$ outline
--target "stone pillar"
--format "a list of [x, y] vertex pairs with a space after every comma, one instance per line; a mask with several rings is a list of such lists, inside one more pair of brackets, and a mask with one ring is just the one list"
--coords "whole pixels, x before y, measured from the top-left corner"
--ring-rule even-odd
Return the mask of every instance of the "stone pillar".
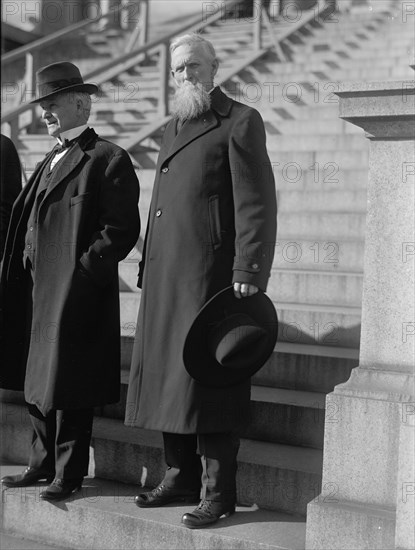
[[306, 546], [307, 550], [412, 549], [414, 542], [414, 447], [413, 443], [414, 409], [415, 318], [414, 269], [415, 247], [414, 238], [415, 130], [415, 82], [346, 83], [340, 86], [340, 117], [364, 129], [370, 142], [370, 151], [360, 353], [359, 365], [346, 383], [338, 385], [327, 398], [322, 489], [321, 494], [308, 505]]

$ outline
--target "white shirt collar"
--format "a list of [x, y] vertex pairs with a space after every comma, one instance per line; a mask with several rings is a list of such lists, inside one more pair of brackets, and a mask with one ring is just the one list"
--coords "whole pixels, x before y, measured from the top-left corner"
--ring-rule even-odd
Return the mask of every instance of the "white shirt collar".
[[76, 138], [88, 128], [88, 124], [85, 124], [65, 131], [61, 133], [57, 140], [59, 144], [62, 144], [66, 138], [69, 142], [70, 141]]

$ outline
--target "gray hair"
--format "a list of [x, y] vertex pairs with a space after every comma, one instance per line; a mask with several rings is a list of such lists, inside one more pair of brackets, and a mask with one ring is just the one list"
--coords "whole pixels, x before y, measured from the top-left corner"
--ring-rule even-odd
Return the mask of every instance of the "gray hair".
[[195, 33], [191, 33], [175, 38], [172, 42], [170, 46], [170, 54], [172, 55], [175, 50], [179, 47], [183, 45], [197, 46], [201, 46], [205, 52], [211, 59], [213, 62], [216, 58], [216, 53], [214, 48], [211, 42], [203, 37], [199, 34]]
[[92, 103], [90, 94], [88, 92], [74, 91], [64, 92], [61, 94], [68, 97], [68, 101], [73, 102], [77, 101], [81, 101], [86, 121], [88, 120], [90, 115], [91, 109], [91, 105]]

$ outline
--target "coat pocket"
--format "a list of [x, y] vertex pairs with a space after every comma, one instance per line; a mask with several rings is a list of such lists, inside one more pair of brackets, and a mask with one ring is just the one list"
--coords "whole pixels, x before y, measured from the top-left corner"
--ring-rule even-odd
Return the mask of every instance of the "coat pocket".
[[219, 203], [219, 195], [214, 195], [209, 198], [208, 206], [209, 210], [209, 214], [210, 234], [212, 244], [214, 249], [216, 249], [220, 247], [222, 243], [221, 228], [220, 218]]
[[70, 201], [70, 205], [71, 207], [79, 203], [84, 201], [84, 200], [88, 199], [91, 194], [92, 193], [86, 192], [88, 193], [84, 193], [71, 197]]

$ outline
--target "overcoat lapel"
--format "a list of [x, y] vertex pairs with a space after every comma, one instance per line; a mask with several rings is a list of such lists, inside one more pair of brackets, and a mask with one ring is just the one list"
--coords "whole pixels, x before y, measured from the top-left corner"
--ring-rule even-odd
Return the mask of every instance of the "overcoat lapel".
[[161, 152], [159, 163], [161, 165], [190, 143], [202, 136], [220, 124], [220, 120], [218, 115], [223, 116], [228, 116], [231, 108], [232, 102], [218, 87], [212, 93], [212, 102], [211, 109], [196, 119], [188, 120], [182, 127], [179, 133], [175, 134], [176, 125], [174, 121], [169, 124], [166, 130], [165, 140], [166, 146], [165, 153]]
[[37, 186], [36, 182], [41, 171], [44, 167], [51, 159], [53, 155], [53, 151], [50, 151], [45, 157], [43, 161], [38, 162], [27, 184], [23, 189], [21, 194], [17, 200], [17, 204], [21, 204], [24, 209], [29, 205], [32, 207], [34, 198], [36, 191]]
[[166, 138], [166, 143], [170, 138], [170, 146], [167, 150], [165, 156], [162, 157], [162, 163], [168, 160], [178, 152], [192, 142], [219, 125], [219, 121], [213, 112], [210, 110], [197, 119], [188, 120], [183, 126], [175, 138], [174, 139], [175, 128], [175, 124], [174, 122], [169, 125], [169, 132]]
[[98, 137], [94, 130], [88, 127], [81, 135], [78, 140], [63, 158], [61, 163], [58, 163], [54, 169], [55, 173], [42, 202], [43, 203], [58, 185], [60, 185], [71, 173], [79, 164], [85, 156], [84, 149], [91, 140]]
[[83, 150], [80, 147], [77, 142], [63, 158], [61, 163], [60, 161], [54, 169], [56, 172], [53, 176], [51, 181], [48, 187], [44, 198], [42, 202], [46, 200], [56, 187], [62, 183], [70, 174], [82, 160], [85, 154]]

